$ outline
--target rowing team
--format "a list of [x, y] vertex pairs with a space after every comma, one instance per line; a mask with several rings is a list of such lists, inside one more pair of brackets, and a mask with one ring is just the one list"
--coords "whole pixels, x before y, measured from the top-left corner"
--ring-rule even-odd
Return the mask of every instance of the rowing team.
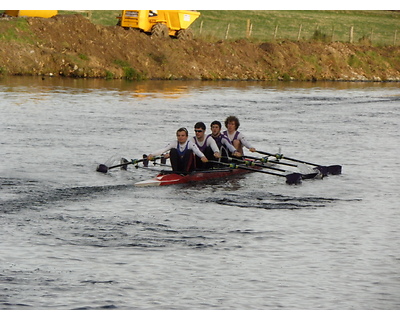
[[164, 158], [170, 158], [170, 160], [173, 171], [186, 172], [190, 172], [197, 169], [206, 169], [210, 167], [208, 162], [212, 160], [214, 161], [222, 157], [224, 158], [232, 156], [237, 157], [243, 156], [243, 147], [247, 148], [252, 152], [257, 151], [245, 138], [243, 134], [237, 131], [240, 125], [239, 119], [234, 116], [228, 116], [225, 121], [226, 131], [221, 132], [221, 122], [215, 120], [211, 124], [211, 134], [205, 135], [206, 127], [203, 122], [197, 122], [194, 127], [195, 136], [189, 139], [188, 129], [184, 128], [177, 129], [176, 135], [177, 139], [169, 143], [163, 148], [153, 152], [148, 155], [148, 159], [152, 160], [157, 156], [164, 154]]

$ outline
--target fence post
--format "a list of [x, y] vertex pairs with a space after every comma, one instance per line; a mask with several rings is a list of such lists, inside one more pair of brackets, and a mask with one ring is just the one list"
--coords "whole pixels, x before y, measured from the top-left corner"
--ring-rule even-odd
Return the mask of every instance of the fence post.
[[230, 23], [228, 23], [225, 35], [225, 39], [229, 38], [228, 37], [228, 35], [230, 27]]
[[350, 28], [349, 42], [352, 43], [353, 43], [353, 36], [354, 28], [352, 25]]
[[298, 42], [300, 40], [302, 28], [302, 24], [300, 24], [299, 27], [298, 35], [297, 40]]
[[247, 19], [246, 35], [247, 38], [251, 37], [250, 36], [250, 19]]
[[278, 25], [275, 26], [274, 35], [274, 41], [276, 39], [278, 30]]
[[204, 21], [201, 21], [200, 25], [200, 29], [199, 33], [202, 34], [203, 24]]

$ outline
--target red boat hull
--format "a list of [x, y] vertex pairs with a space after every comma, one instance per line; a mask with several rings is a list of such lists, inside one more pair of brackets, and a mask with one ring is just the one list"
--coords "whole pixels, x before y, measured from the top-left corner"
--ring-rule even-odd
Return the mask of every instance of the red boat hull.
[[182, 184], [191, 182], [204, 181], [222, 178], [234, 175], [242, 174], [252, 172], [244, 169], [214, 169], [216, 170], [199, 171], [195, 171], [185, 175], [181, 174], [173, 173], [169, 173], [165, 174], [161, 173], [154, 178], [147, 180], [135, 183], [136, 186], [160, 186], [167, 185]]

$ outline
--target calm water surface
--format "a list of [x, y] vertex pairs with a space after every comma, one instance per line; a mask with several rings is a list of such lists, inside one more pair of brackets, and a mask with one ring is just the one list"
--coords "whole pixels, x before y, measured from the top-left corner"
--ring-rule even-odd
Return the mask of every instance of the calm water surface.
[[[0, 79], [0, 137], [1, 150], [0, 173], [0, 309], [289, 309], [400, 309], [399, 157], [400, 83], [337, 83], [179, 82], [139, 82], [12, 77]], [[121, 157], [136, 158], [159, 148], [172, 139], [177, 128], [185, 125], [191, 132], [195, 121], [222, 121], [229, 115], [237, 115], [241, 121], [241, 130], [259, 150], [278, 152], [280, 148], [284, 155], [325, 165], [338, 164], [343, 165], [343, 175], [305, 182], [298, 186], [287, 186], [280, 177], [254, 173], [232, 179], [210, 183], [154, 188], [136, 188], [133, 183], [155, 176], [155, 171], [131, 168], [126, 172], [115, 169], [106, 174], [96, 172], [97, 163], [116, 164]]]

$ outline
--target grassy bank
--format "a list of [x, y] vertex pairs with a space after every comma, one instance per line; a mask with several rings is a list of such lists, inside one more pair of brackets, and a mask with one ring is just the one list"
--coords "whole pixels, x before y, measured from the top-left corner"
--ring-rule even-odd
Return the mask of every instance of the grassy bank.
[[[0, 75], [55, 75], [77, 77], [90, 77], [141, 79], [194, 79], [217, 80], [295, 80], [400, 81], [400, 46], [371, 46], [365, 38], [361, 42], [331, 41], [324, 36], [323, 29], [319, 24], [318, 41], [311, 41], [305, 37], [303, 41], [279, 38], [271, 40], [255, 38], [256, 32], [256, 14], [261, 17], [265, 12], [256, 12], [249, 18], [250, 11], [223, 11], [219, 13], [206, 11], [192, 28], [198, 33], [198, 39], [189, 42], [172, 39], [156, 39], [135, 31], [117, 27], [114, 20], [119, 12], [101, 11], [93, 11], [87, 18], [82, 15], [63, 13], [51, 19], [22, 18], [14, 19], [0, 19]], [[228, 16], [236, 22], [247, 26], [248, 19], [253, 25], [252, 38], [245, 40], [246, 32], [238, 33], [237, 39], [233, 38], [235, 28], [231, 25], [228, 41], [219, 41], [216, 24], [225, 23]], [[293, 25], [297, 23], [286, 17]], [[378, 19], [383, 26], [384, 19]], [[237, 14], [236, 18], [231, 14]]]
[[[201, 15], [192, 26], [196, 36], [212, 40], [218, 40], [227, 38], [233, 40], [244, 38], [248, 36], [247, 28], [249, 20], [251, 25], [251, 33], [250, 38], [259, 42], [278, 40], [308, 40], [312, 39], [329, 42], [333, 41], [350, 42], [350, 29], [353, 28], [353, 42], [365, 44], [386, 45], [400, 44], [400, 11], [328, 11], [324, 10], [316, 11], [289, 11], [285, 10], [275, 11], [261, 11], [243, 10], [239, 11], [227, 10], [201, 10]], [[117, 21], [116, 17], [120, 15], [120, 11], [94, 10], [89, 12], [91, 21], [96, 24], [107, 25], [115, 25]], [[73, 13], [60, 10], [60, 14]]]
[[[345, 11], [311, 10], [301, 11], [277, 10], [273, 11], [263, 10], [201, 10], [201, 16], [193, 23], [192, 28], [196, 36], [213, 41], [227, 38], [233, 40], [249, 37], [248, 23], [252, 24], [251, 29], [250, 39], [260, 42], [290, 40], [316, 40], [330, 42], [335, 41], [350, 42], [350, 30], [353, 30], [352, 42], [357, 43], [379, 45], [400, 45], [400, 11]], [[121, 10], [94, 10], [90, 11], [78, 11], [82, 14], [88, 16], [91, 21], [96, 24], [108, 26], [116, 25], [117, 21], [116, 17], [121, 14]], [[60, 10], [58, 14], [75, 14], [77, 11], [64, 11]]]
[[[234, 39], [246, 36], [248, 19], [252, 26], [251, 38], [260, 41], [283, 40], [306, 40], [313, 39], [320, 40], [349, 42], [350, 28], [353, 27], [353, 39], [355, 43], [360, 41], [378, 44], [393, 45], [396, 30], [400, 31], [400, 12], [384, 11], [218, 11], [204, 11], [202, 15], [192, 28], [197, 29], [203, 20], [203, 34], [221, 38], [225, 36], [228, 24], [230, 23], [228, 37]], [[396, 44], [400, 44], [400, 36]]]

